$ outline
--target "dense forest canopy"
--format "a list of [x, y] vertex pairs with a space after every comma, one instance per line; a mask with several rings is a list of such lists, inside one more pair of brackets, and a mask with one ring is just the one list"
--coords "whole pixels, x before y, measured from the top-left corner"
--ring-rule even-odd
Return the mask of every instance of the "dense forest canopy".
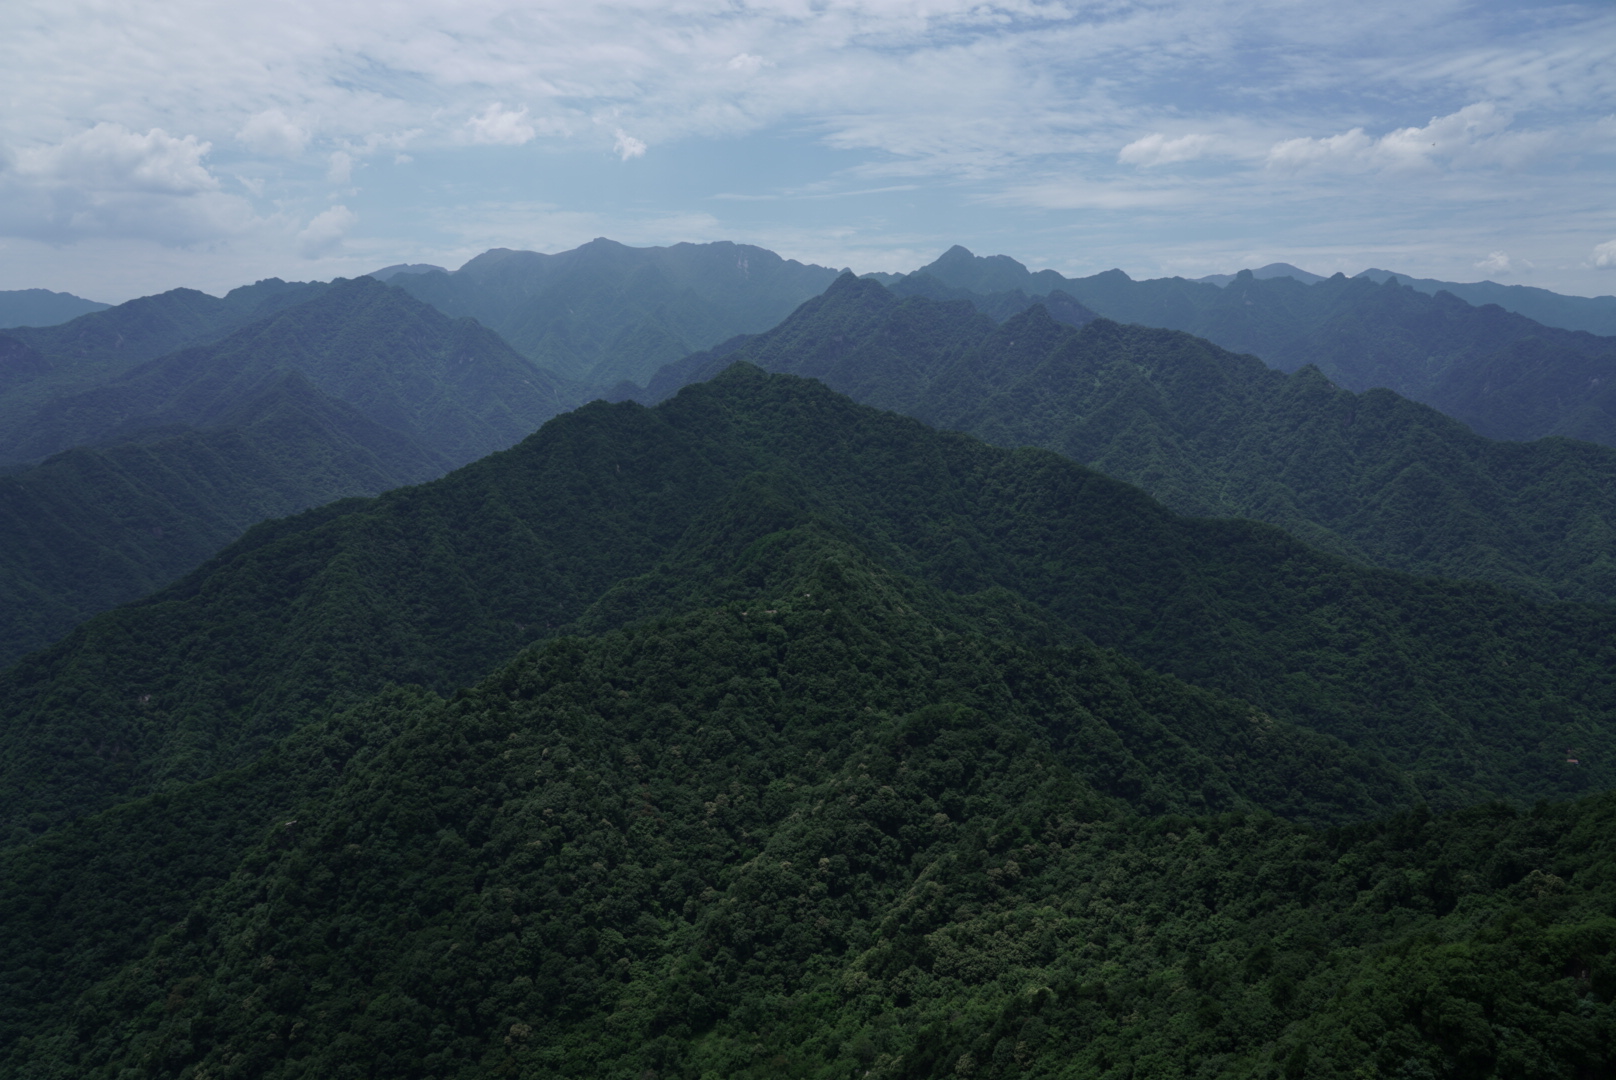
[[[1118, 324], [1103, 304], [1165, 296], [1118, 274], [1076, 283], [956, 249], [922, 274], [802, 289], [829, 272], [730, 244], [635, 250], [600, 241], [559, 257], [496, 250], [455, 274], [413, 265], [326, 287], [264, 282], [219, 300], [182, 291], [0, 340], [10, 454], [46, 461], [0, 477], [0, 538], [17, 638], [40, 611], [70, 620], [183, 574], [145, 599], [106, 611], [0, 674], [0, 1077], [28, 1078], [930, 1078], [1590, 1078], [1616, 1070], [1616, 451], [1579, 441], [1498, 444], [1387, 390], [1352, 393], [1310, 364], [1288, 374], [1179, 331]], [[1241, 300], [1194, 309], [1232, 333], [1277, 333], [1324, 310], [1407, 344], [1447, 326], [1457, 350], [1426, 368], [1432, 386], [1481, 362], [1463, 337], [1484, 323], [1510, 350], [1550, 349], [1531, 386], [1550, 386], [1561, 348], [1397, 286], [1244, 276], [1205, 287]], [[590, 392], [533, 364], [551, 354], [597, 382], [659, 371], [646, 398], [562, 411]], [[511, 320], [522, 355], [467, 315]]]

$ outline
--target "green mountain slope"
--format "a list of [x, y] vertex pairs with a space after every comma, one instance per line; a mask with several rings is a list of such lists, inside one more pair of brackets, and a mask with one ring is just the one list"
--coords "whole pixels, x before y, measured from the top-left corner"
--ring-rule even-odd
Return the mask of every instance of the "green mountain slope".
[[576, 249], [552, 255], [504, 249], [487, 251], [453, 273], [398, 273], [388, 280], [454, 317], [471, 316], [498, 332], [518, 351], [538, 365], [589, 385], [606, 388], [625, 380], [643, 384], [661, 365], [739, 334], [764, 331], [835, 280], [837, 271], [784, 259], [766, 249], [730, 243], [680, 244], [665, 248], [631, 248], [602, 238]]
[[1073, 281], [1046, 269], [1035, 274], [1008, 257], [980, 258], [957, 246], [920, 271], [953, 287], [989, 294], [1019, 289], [1030, 295], [1045, 295], [1059, 288], [1096, 313], [1117, 321], [1188, 331], [1236, 352], [1250, 352], [1286, 372], [1312, 364], [1339, 385], [1357, 392], [1382, 387], [1430, 405], [1495, 439], [1530, 440], [1557, 434], [1616, 446], [1616, 339], [1554, 328], [1493, 306], [1473, 307], [1449, 293], [1430, 296], [1389, 279], [1384, 283], [1340, 275], [1308, 285], [1288, 277], [1258, 279], [1245, 270], [1225, 287], [1178, 278], [1136, 282], [1116, 270]]
[[35, 288], [20, 290], [0, 290], [0, 329], [29, 326], [52, 326], [86, 314], [106, 309], [110, 306], [67, 293]]
[[652, 400], [741, 359], [772, 370], [817, 378], [859, 400], [1007, 446], [1041, 445], [1142, 488], [1181, 514], [1267, 520], [1313, 545], [1369, 563], [1421, 574], [1491, 581], [1538, 598], [1616, 602], [1616, 450], [1556, 438], [1526, 445], [1485, 440], [1438, 412], [1383, 391], [1355, 394], [1336, 388], [1311, 368], [1287, 375], [1184, 334], [1100, 321], [1073, 330], [1034, 308], [998, 326], [960, 302], [936, 304], [846, 276], [772, 332], [670, 365], [651, 383]]
[[[1114, 1075], [1583, 1077], [1616, 1066], [1616, 798], [1541, 808], [1529, 818], [1495, 805], [1436, 820], [1422, 812], [1322, 835], [1241, 806], [1250, 796], [1220, 778], [1280, 776], [1300, 734], [1081, 646], [1033, 648], [953, 600], [889, 572], [811, 518], [734, 546], [721, 513], [700, 549], [727, 548], [726, 603], [536, 647], [451, 702], [397, 692], [288, 741], [284, 755], [322, 782], [274, 782], [269, 762], [169, 799], [162, 820], [190, 822], [255, 799], [300, 798], [294, 811], [259, 815], [258, 841], [203, 895], [133, 951], [98, 927], [128, 928], [135, 915], [87, 888], [122, 861], [161, 885], [156, 846], [79, 870], [63, 857], [117, 824], [138, 825], [151, 810], [135, 806], [8, 860], [3, 909], [18, 973], [5, 985], [6, 1075], [35, 1077], [216, 1076], [1100, 1077]], [[88, 933], [85, 949], [38, 913], [53, 892]], [[44, 971], [68, 970], [72, 989], [113, 967], [74, 1001]], [[1160, 810], [1231, 802], [1219, 815], [1159, 815]]]
[[197, 566], [253, 524], [349, 496], [370, 495], [442, 474], [448, 464], [401, 434], [370, 421], [352, 407], [319, 394], [296, 372], [287, 373], [209, 428], [151, 434], [136, 441], [68, 450], [35, 467], [0, 476], [0, 668], [54, 641], [87, 617], [150, 593]]
[[[1008, 590], [1058, 625], [1195, 685], [1242, 698], [1269, 715], [1345, 741], [1407, 770], [1426, 796], [1442, 804], [1492, 795], [1536, 797], [1598, 789], [1616, 776], [1616, 691], [1611, 610], [1534, 604], [1489, 587], [1408, 578], [1324, 557], [1263, 524], [1179, 519], [1134, 489], [1041, 450], [1006, 451], [858, 406], [818, 385], [742, 367], [658, 407], [595, 404], [552, 422], [523, 444], [430, 484], [261, 526], [184, 580], [141, 603], [92, 619], [62, 642], [0, 675], [0, 775], [8, 834], [20, 841], [42, 826], [246, 762], [307, 718], [357, 702], [391, 681], [453, 691], [534, 637], [575, 619], [627, 579], [648, 573], [744, 478], [760, 471], [794, 478], [804, 501], [891, 569], [957, 594]], [[653, 578], [645, 601], [618, 600], [619, 621], [666, 608]], [[700, 574], [699, 565], [670, 569], [671, 581]], [[1588, 760], [1569, 766], [1568, 748]]]

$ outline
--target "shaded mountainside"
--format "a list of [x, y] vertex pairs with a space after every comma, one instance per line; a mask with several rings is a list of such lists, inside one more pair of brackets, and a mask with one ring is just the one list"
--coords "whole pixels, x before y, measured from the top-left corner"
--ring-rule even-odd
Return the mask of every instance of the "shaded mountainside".
[[324, 283], [288, 283], [274, 277], [233, 290], [222, 298], [183, 288], [134, 300], [72, 319], [59, 325], [15, 328], [7, 332], [49, 359], [49, 367], [26, 387], [0, 385], [0, 418], [12, 420], [46, 396], [110, 378], [138, 364], [185, 347], [215, 340], [238, 328], [310, 299], [328, 288]]
[[[368, 495], [427, 479], [517, 441], [583, 398], [579, 388], [533, 366], [472, 320], [453, 320], [403, 293], [364, 278], [314, 290], [304, 302], [234, 331], [219, 341], [159, 357], [93, 386], [48, 397], [0, 429], [0, 460], [43, 462], [32, 468], [15, 467], [0, 482], [0, 532], [9, 537], [0, 556], [0, 667], [57, 639], [84, 618], [174, 581], [255, 523], [347, 496]], [[48, 367], [52, 361], [16, 339], [0, 337], [0, 374]]]
[[[1250, 806], [1297, 783], [1284, 773], [1328, 746], [1245, 705], [1150, 674], [1085, 644], [1039, 643], [1036, 614], [942, 593], [893, 573], [792, 499], [794, 484], [756, 479], [687, 542], [716, 574], [703, 604], [588, 638], [568, 637], [536, 646], [452, 701], [400, 690], [303, 729], [255, 766], [96, 817], [1, 859], [3, 1074], [36, 1078], [574, 1076], [924, 1078], [1095, 1077], [1144, 1073], [1217, 1077], [1487, 1076], [1575, 1080], [1616, 1067], [1616, 797], [1539, 808], [1528, 817], [1497, 804], [1434, 819], [1424, 810], [1319, 834]], [[251, 842], [227, 852], [219, 822], [251, 829]], [[195, 894], [178, 890], [168, 864], [203, 879]], [[1380, 773], [1369, 766], [1350, 778], [1370, 793]]]
[[297, 372], [289, 372], [208, 429], [152, 433], [131, 442], [71, 449], [35, 467], [0, 476], [0, 668], [58, 639], [85, 618], [151, 592], [197, 566], [253, 524], [349, 496], [370, 495], [442, 474], [449, 465], [404, 435], [370, 421], [352, 407], [319, 394]]
[[16, 327], [41, 327], [52, 326], [86, 314], [107, 309], [110, 305], [88, 300], [69, 293], [36, 288], [30, 289], [0, 291], [0, 329]]
[[1452, 294], [1427, 295], [1395, 281], [1338, 275], [1309, 285], [1285, 276], [1260, 279], [1244, 270], [1225, 286], [1176, 278], [1134, 282], [1118, 269], [1074, 281], [1049, 270], [1033, 273], [1005, 255], [982, 259], [957, 246], [917, 273], [929, 275], [949, 286], [986, 294], [1019, 290], [1036, 297], [1060, 289], [1094, 312], [1116, 321], [1188, 331], [1234, 351], [1253, 353], [1272, 366], [1290, 372], [1312, 363], [1340, 386], [1360, 392], [1381, 386], [1437, 408], [1491, 438], [1528, 440], [1557, 435], [1616, 445], [1616, 339], [1547, 326], [1494, 306], [1473, 307]]
[[1585, 331], [1599, 336], [1616, 336], [1616, 296], [1587, 297], [1566, 295], [1531, 286], [1502, 284], [1489, 281], [1461, 283], [1419, 278], [1378, 269], [1368, 269], [1355, 276], [1381, 282], [1394, 277], [1402, 284], [1431, 295], [1445, 291], [1477, 307], [1493, 304], [1536, 321], [1546, 326]]
[[838, 271], [785, 259], [763, 248], [724, 242], [634, 249], [602, 238], [576, 249], [552, 255], [504, 249], [487, 251], [453, 273], [397, 273], [388, 280], [452, 316], [471, 316], [498, 332], [519, 352], [542, 367], [589, 385], [606, 388], [625, 380], [643, 384], [661, 365], [739, 334], [764, 331], [834, 281]]
[[[656, 408], [597, 403], [555, 420], [522, 444], [430, 484], [258, 526], [207, 565], [144, 602], [104, 614], [0, 676], [0, 795], [12, 839], [126, 798], [249, 762], [302, 721], [357, 702], [389, 683], [416, 683], [445, 693], [470, 682], [532, 638], [581, 618], [597, 600], [612, 614], [598, 629], [697, 602], [711, 573], [700, 550], [680, 543], [706, 521], [755, 473], [781, 476], [789, 506], [810, 509], [892, 570], [954, 594], [1010, 597], [1050, 622], [1156, 669], [1392, 762], [1438, 805], [1500, 795], [1529, 798], [1593, 791], [1616, 778], [1616, 615], [1608, 609], [1538, 605], [1486, 586], [1414, 579], [1325, 557], [1264, 524], [1179, 519], [1135, 489], [1041, 450], [1006, 451], [852, 403], [818, 385], [741, 366]], [[744, 540], [776, 530], [766, 518], [754, 527], [725, 526]], [[1325, 799], [1337, 782], [1323, 777], [1299, 788]]]
[[158, 358], [88, 390], [52, 398], [0, 435], [0, 458], [29, 461], [75, 446], [173, 424], [202, 426], [215, 424], [285, 371], [298, 371], [316, 390], [356, 408], [370, 420], [416, 439], [428, 451], [457, 465], [513, 444], [555, 413], [577, 405], [580, 394], [571, 384], [528, 363], [488, 330], [467, 319], [452, 320], [404, 293], [367, 278], [336, 282], [303, 303], [242, 328], [215, 343], [187, 348]]
[[1051, 449], [1144, 489], [1181, 514], [1259, 519], [1283, 527], [1309, 544], [1370, 563], [1415, 573], [1491, 581], [1537, 598], [1616, 602], [1616, 450], [1557, 438], [1526, 444], [1486, 440], [1436, 411], [1381, 390], [1358, 395], [1336, 388], [1311, 367], [1287, 375], [1182, 333], [1091, 321], [1078, 330], [1058, 323], [1036, 307], [998, 325], [962, 302], [933, 303], [846, 276], [773, 331], [671, 364], [651, 382], [651, 401], [742, 359], [770, 370], [817, 378], [863, 402], [1006, 446], [1033, 445]]

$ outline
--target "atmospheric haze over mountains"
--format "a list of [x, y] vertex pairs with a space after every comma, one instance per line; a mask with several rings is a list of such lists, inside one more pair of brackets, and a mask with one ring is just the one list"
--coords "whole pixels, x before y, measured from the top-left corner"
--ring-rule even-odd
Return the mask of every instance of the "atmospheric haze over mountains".
[[556, 254], [493, 247], [455, 269], [415, 262], [330, 280], [261, 279], [218, 296], [183, 287], [110, 306], [35, 289], [1, 298], [0, 409], [0, 1077], [660, 1077], [1591, 1077], [1616, 1067], [1616, 298], [1366, 272], [1317, 276], [1284, 262], [1212, 277], [1070, 276], [955, 246], [910, 272], [855, 274], [728, 241], [639, 248], [601, 238]]

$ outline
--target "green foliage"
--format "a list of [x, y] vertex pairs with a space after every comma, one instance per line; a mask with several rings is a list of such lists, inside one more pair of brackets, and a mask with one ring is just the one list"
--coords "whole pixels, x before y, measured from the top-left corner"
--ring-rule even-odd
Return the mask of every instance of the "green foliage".
[[1286, 375], [1181, 333], [1090, 321], [1078, 331], [1030, 309], [997, 326], [962, 303], [900, 298], [873, 282], [845, 278], [772, 332], [669, 367], [652, 384], [653, 398], [741, 358], [771, 369], [815, 377], [861, 401], [1009, 446], [1042, 445], [1140, 487], [1182, 514], [1259, 519], [1280, 526], [1307, 543], [1365, 562], [1419, 574], [1490, 581], [1538, 598], [1602, 602], [1616, 601], [1616, 451], [1560, 439], [1523, 444], [1486, 440], [1436, 412], [1381, 390], [1357, 395], [1337, 388], [1310, 368]]
[[[250, 310], [260, 314], [295, 297], [302, 300], [209, 344], [187, 348], [24, 409], [53, 380], [41, 376], [0, 398], [0, 413], [18, 413], [0, 435], [0, 458], [55, 457], [0, 480], [0, 667], [54, 640], [88, 616], [145, 594], [192, 569], [254, 523], [346, 496], [371, 494], [432, 477], [516, 441], [580, 399], [579, 389], [529, 364], [491, 333], [468, 320], [456, 321], [369, 278], [314, 289], [267, 282], [219, 301], [201, 294], [163, 294], [146, 307], [169, 311], [179, 299], [196, 303], [200, 326], [217, 330], [250, 305], [237, 294], [281, 286]], [[116, 329], [121, 334], [139, 312], [126, 305], [58, 328], [61, 347]], [[0, 355], [0, 387], [7, 371], [60, 363], [28, 352]], [[174, 337], [160, 333], [147, 340], [135, 335], [129, 349]]]
[[293, 371], [234, 413], [227, 427], [153, 434], [139, 440], [67, 451], [38, 466], [0, 477], [0, 668], [56, 640], [87, 617], [151, 592], [197, 566], [255, 523], [348, 496], [369, 495], [441, 474], [447, 465], [403, 435], [368, 420], [354, 408], [321, 395]]
[[[3, 1064], [8, 1075], [35, 1077], [661, 1076], [1100, 1077], [1117, 1071], [1210, 1076], [1582, 1076], [1611, 1068], [1616, 998], [1616, 797], [1546, 808], [1528, 817], [1495, 805], [1436, 819], [1423, 811], [1318, 834], [1254, 809], [1242, 785], [1295, 784], [1279, 772], [1310, 735], [1277, 722], [1253, 729], [1250, 707], [1149, 674], [1088, 645], [1031, 648], [983, 629], [961, 602], [889, 573], [812, 520], [746, 545], [729, 566], [731, 586], [755, 590], [748, 599], [539, 646], [447, 704], [396, 693], [302, 743], [337, 762], [297, 810], [261, 819], [258, 843], [186, 914], [66, 1009], [38, 1010]], [[189, 814], [255, 782], [245, 773], [197, 789]], [[1171, 702], [1163, 725], [1146, 701]]]
[[766, 249], [730, 243], [680, 244], [665, 248], [632, 248], [600, 238], [576, 249], [552, 255], [495, 248], [452, 273], [399, 274], [388, 281], [455, 317], [471, 316], [493, 329], [534, 364], [603, 390], [625, 380], [642, 385], [663, 365], [738, 334], [764, 331], [831, 283], [837, 271], [783, 259]]
[[[1537, 605], [1487, 587], [1411, 579], [1325, 557], [1260, 524], [1179, 519], [1137, 491], [1042, 450], [1005, 451], [859, 406], [814, 384], [741, 367], [656, 409], [595, 404], [556, 420], [514, 450], [492, 456], [434, 483], [261, 526], [191, 576], [140, 604], [102, 615], [0, 677], [5, 822], [13, 837], [145, 791], [246, 763], [305, 718], [356, 703], [390, 681], [453, 692], [524, 643], [583, 616], [593, 602], [680, 552], [667, 574], [694, 580], [686, 602], [711, 585], [697, 538], [750, 474], [789, 477], [790, 504], [811, 509], [889, 567], [956, 594], [1002, 589], [1052, 621], [1159, 670], [1248, 701], [1267, 714], [1335, 736], [1411, 771], [1427, 797], [1442, 805], [1501, 795], [1530, 798], [1595, 790], [1615, 774], [1612, 613], [1599, 609]], [[780, 527], [761, 516], [738, 539]], [[622, 619], [643, 613], [618, 593]]]

